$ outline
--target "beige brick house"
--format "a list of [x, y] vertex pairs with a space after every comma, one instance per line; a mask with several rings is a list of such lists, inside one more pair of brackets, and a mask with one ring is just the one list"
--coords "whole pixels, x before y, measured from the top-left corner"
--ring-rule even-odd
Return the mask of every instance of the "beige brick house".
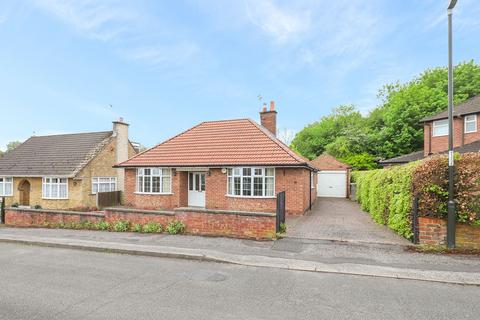
[[113, 131], [81, 133], [31, 137], [18, 147], [0, 159], [0, 197], [5, 197], [6, 206], [16, 204], [23, 206], [39, 206], [50, 209], [69, 209], [96, 206], [96, 192], [101, 191], [123, 190], [124, 180], [124, 170], [120, 168], [112, 168], [115, 164], [135, 155], [136, 151], [128, 138], [128, 125], [121, 120], [113, 122]]

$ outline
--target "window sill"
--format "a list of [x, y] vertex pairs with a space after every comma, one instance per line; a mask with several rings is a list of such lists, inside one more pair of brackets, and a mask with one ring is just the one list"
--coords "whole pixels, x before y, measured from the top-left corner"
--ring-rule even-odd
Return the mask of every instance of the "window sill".
[[40, 199], [45, 200], [69, 200], [69, 198], [45, 198], [43, 197]]
[[276, 196], [250, 196], [232, 195], [227, 194], [224, 196], [231, 198], [249, 199], [276, 199]]
[[476, 133], [477, 133], [477, 130], [473, 131], [464, 132], [465, 134]]
[[0, 199], [2, 197], [13, 197], [13, 193], [12, 195], [0, 195]]
[[141, 195], [172, 195], [175, 193], [160, 193], [144, 192], [134, 192], [134, 194]]
[[449, 135], [447, 134], [443, 134], [441, 135], [432, 135], [433, 138], [440, 137], [445, 137]]

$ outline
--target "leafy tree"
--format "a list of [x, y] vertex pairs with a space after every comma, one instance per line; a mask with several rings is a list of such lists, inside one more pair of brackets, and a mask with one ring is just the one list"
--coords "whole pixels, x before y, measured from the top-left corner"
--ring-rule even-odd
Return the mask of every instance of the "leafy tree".
[[21, 142], [19, 141], [12, 141], [7, 144], [7, 148], [6, 152], [9, 152], [13, 150], [21, 144]]
[[[307, 157], [312, 159], [325, 152], [343, 160], [351, 165], [366, 168], [373, 164], [376, 158], [389, 158], [419, 150], [423, 148], [423, 124], [419, 122], [424, 117], [437, 113], [446, 109], [448, 104], [448, 72], [446, 68], [442, 67], [427, 70], [412, 80], [404, 84], [398, 83], [388, 84], [382, 87], [379, 92], [380, 105], [364, 117], [352, 106], [341, 106], [333, 110], [331, 114], [322, 118], [318, 121], [307, 126], [297, 134], [292, 143], [294, 150]], [[454, 103], [457, 104], [480, 93], [480, 66], [473, 61], [457, 64], [454, 70]]]
[[370, 170], [379, 168], [376, 157], [368, 153], [364, 152], [365, 153], [354, 154], [347, 156], [344, 158], [340, 158], [341, 161], [348, 164], [352, 167], [353, 170]]

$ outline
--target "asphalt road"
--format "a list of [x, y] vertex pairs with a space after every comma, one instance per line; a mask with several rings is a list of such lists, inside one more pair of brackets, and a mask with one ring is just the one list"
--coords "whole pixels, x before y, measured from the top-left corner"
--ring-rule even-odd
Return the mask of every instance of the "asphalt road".
[[462, 319], [478, 319], [480, 312], [480, 287], [441, 284], [426, 282], [324, 274], [261, 268], [255, 268], [213, 263], [112, 254], [8, 244], [0, 244], [0, 319], [246, 319]]

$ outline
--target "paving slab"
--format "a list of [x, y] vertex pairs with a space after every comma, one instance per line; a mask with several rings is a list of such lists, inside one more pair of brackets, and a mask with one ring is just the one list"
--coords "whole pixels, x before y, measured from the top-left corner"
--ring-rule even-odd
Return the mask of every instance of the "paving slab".
[[313, 208], [303, 216], [297, 217], [287, 217], [287, 234], [289, 237], [309, 239], [346, 241], [388, 244], [405, 245], [411, 244], [409, 241], [398, 235], [385, 226], [375, 223], [369, 214], [362, 211], [358, 203], [352, 201], [344, 198], [318, 198]]

